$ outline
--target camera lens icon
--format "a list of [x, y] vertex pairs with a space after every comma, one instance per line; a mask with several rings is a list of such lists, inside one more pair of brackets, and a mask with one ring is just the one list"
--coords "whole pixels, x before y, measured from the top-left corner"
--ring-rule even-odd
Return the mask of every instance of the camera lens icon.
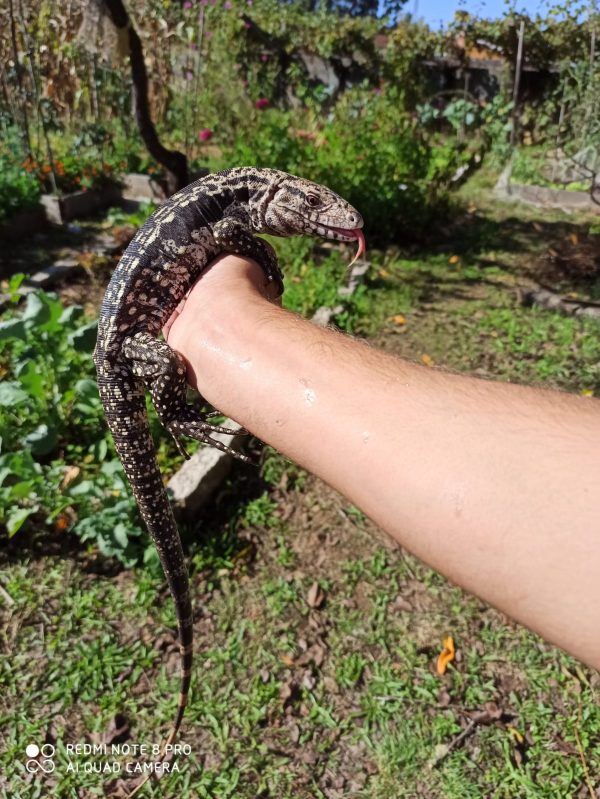
[[49, 774], [53, 772], [56, 764], [52, 761], [57, 749], [51, 744], [43, 744], [40, 748], [36, 743], [32, 743], [26, 746], [25, 752], [28, 758], [26, 765], [27, 772], [36, 773], [40, 771], [44, 773]]

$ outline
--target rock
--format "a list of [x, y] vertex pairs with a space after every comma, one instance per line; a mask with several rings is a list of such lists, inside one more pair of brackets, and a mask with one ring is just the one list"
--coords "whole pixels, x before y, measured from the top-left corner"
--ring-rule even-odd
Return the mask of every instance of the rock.
[[106, 186], [102, 188], [75, 192], [61, 196], [46, 194], [41, 196], [41, 203], [44, 208], [48, 220], [57, 224], [62, 224], [71, 219], [88, 216], [101, 209], [118, 202], [121, 195], [119, 187], [115, 184]]
[[36, 288], [46, 288], [54, 284], [59, 280], [67, 273], [81, 268], [77, 258], [73, 257], [66, 257], [57, 261], [32, 275], [27, 282], [29, 286]]
[[333, 308], [325, 306], [320, 306], [311, 319], [312, 322], [320, 326], [326, 327], [329, 324], [331, 317], [343, 311], [343, 305], [338, 305]]
[[118, 252], [121, 248], [121, 246], [112, 233], [102, 233], [95, 236], [86, 248], [87, 249], [92, 252], [99, 255], [112, 255]]
[[347, 285], [339, 288], [337, 293], [341, 296], [351, 296], [363, 280], [367, 272], [371, 265], [369, 261], [362, 260], [359, 261], [352, 267]]
[[122, 196], [124, 200], [143, 201], [152, 201], [158, 204], [162, 203], [168, 196], [165, 185], [163, 181], [150, 175], [131, 173], [123, 176], [122, 181]]
[[[233, 461], [233, 456], [206, 445], [193, 455], [190, 460], [186, 461], [168, 483], [167, 490], [176, 511], [186, 516], [192, 516], [205, 506], [224, 480], [229, 472]], [[223, 434], [216, 433], [211, 437], [227, 444], [237, 451], [241, 450], [244, 436], [238, 435], [233, 437]], [[238, 430], [242, 428], [239, 424], [227, 418], [223, 425]]]

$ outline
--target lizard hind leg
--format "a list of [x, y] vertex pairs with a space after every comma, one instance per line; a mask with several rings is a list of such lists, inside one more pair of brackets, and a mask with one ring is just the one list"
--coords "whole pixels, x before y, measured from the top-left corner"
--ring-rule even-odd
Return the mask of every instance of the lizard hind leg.
[[138, 332], [124, 341], [123, 353], [128, 360], [132, 371], [135, 376], [142, 379], [148, 389], [154, 406], [161, 423], [169, 432], [173, 438], [179, 451], [185, 458], [189, 458], [182, 441], [182, 437], [186, 436], [212, 446], [245, 462], [250, 461], [246, 456], [216, 439], [212, 438], [212, 434], [238, 435], [246, 431], [210, 423], [200, 411], [187, 403], [186, 395], [187, 391], [186, 368], [183, 359], [166, 342], [160, 341], [148, 333]]

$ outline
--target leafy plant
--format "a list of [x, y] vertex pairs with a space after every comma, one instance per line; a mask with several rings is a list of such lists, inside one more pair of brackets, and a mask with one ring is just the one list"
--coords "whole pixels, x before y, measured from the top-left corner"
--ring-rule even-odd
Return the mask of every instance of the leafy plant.
[[157, 206], [148, 200], [140, 203], [138, 208], [132, 212], [128, 212], [120, 207], [112, 207], [108, 210], [106, 218], [106, 224], [110, 226], [125, 225], [131, 225], [137, 227], [141, 227], [149, 216], [155, 211]]
[[[0, 387], [0, 520], [11, 537], [31, 518], [38, 518], [60, 532], [73, 531], [85, 542], [94, 542], [104, 556], [114, 556], [128, 566], [139, 560], [146, 542], [137, 520], [137, 513], [119, 461], [113, 454], [104, 423], [91, 357], [95, 343], [97, 323], [87, 320], [80, 305], [65, 308], [56, 296], [41, 291], [28, 294], [23, 310], [14, 310], [0, 324], [0, 364], [5, 377]], [[20, 300], [17, 290], [22, 276], [16, 276], [8, 287], [15, 304]]]
[[0, 323], [0, 355], [5, 363], [5, 379], [0, 388], [0, 425], [3, 432], [3, 446], [10, 450], [26, 444], [36, 456], [48, 455], [67, 439], [75, 424], [78, 429], [78, 439], [92, 440], [99, 435], [101, 420], [101, 411], [98, 399], [94, 405], [90, 397], [90, 380], [80, 380], [93, 374], [91, 355], [95, 342], [97, 323], [86, 320], [80, 305], [64, 309], [59, 299], [42, 291], [28, 294], [23, 312]]
[[17, 211], [35, 207], [39, 200], [41, 192], [41, 185], [36, 176], [24, 171], [21, 164], [7, 156], [0, 155], [0, 224]]
[[331, 187], [361, 211], [369, 235], [380, 240], [394, 240], [400, 237], [418, 235], [431, 220], [433, 213], [440, 213], [451, 178], [464, 159], [462, 149], [440, 147], [421, 132], [410, 115], [402, 109], [401, 97], [392, 89], [387, 92], [374, 92], [365, 86], [345, 93], [338, 102], [329, 121], [315, 128], [309, 117], [273, 109], [263, 111], [254, 130], [237, 139], [231, 148], [224, 148], [222, 166], [246, 163], [271, 167], [302, 175]]

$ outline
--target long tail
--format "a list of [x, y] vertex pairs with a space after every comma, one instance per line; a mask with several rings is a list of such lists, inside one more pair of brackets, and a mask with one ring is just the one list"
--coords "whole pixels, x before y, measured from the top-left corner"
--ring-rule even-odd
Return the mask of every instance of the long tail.
[[[161, 760], [165, 757], [167, 748], [176, 739], [185, 711], [190, 683], [193, 654], [193, 620], [188, 575], [178, 530], [157, 463], [155, 447], [150, 433], [144, 397], [141, 388], [130, 384], [121, 385], [113, 380], [99, 378], [100, 394], [106, 409], [107, 420], [114, 439], [116, 448], [131, 486], [140, 511], [155, 545], [167, 580], [176, 611], [180, 650], [180, 688], [178, 709], [170, 732], [163, 746]], [[130, 796], [138, 792], [146, 780]]]

